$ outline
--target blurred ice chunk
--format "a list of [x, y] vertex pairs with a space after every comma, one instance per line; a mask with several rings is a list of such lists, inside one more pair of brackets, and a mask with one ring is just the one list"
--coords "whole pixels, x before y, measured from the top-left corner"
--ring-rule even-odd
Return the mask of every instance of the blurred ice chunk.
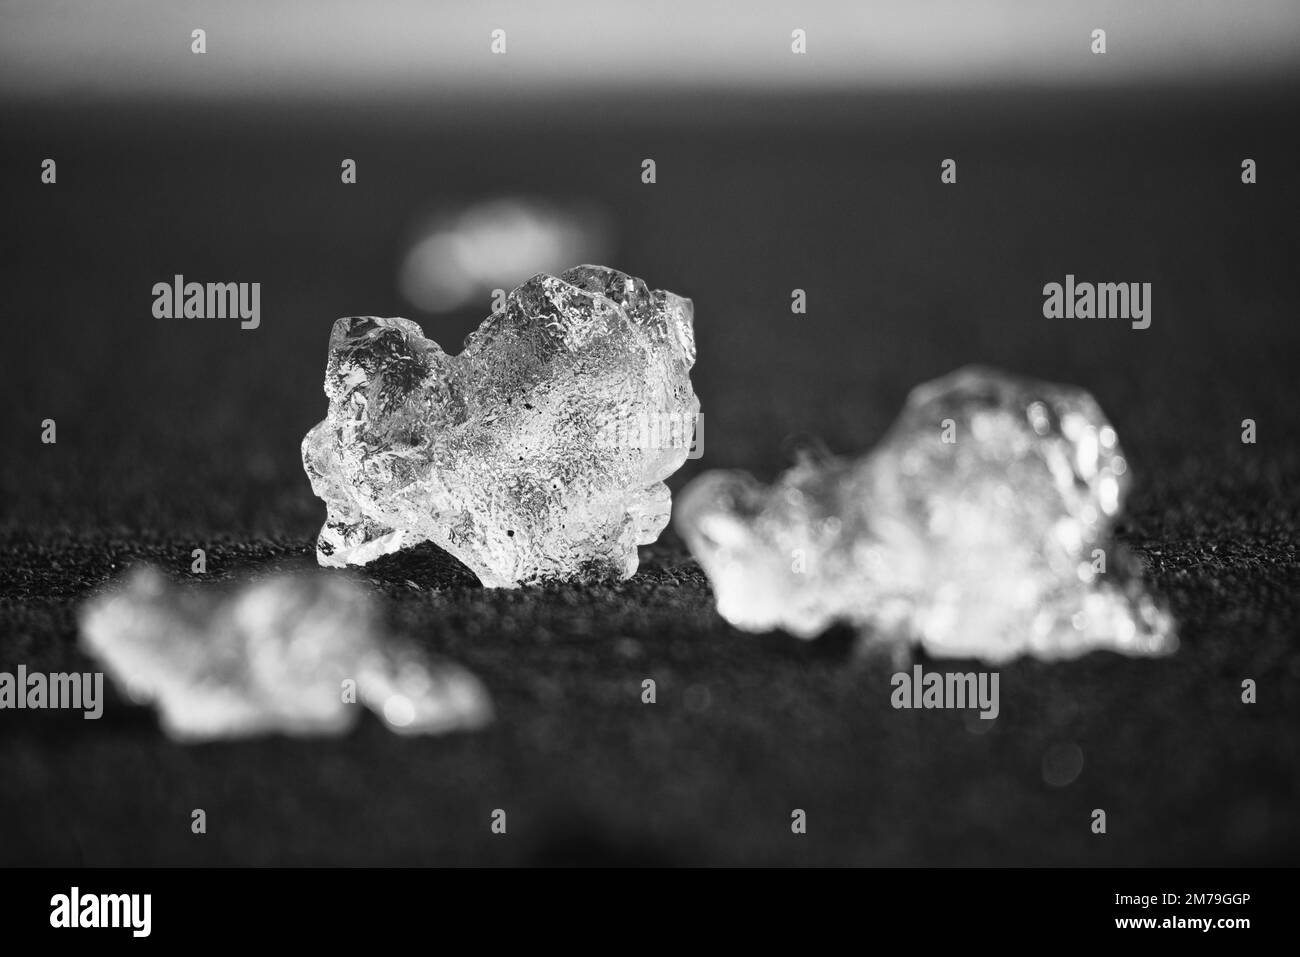
[[378, 713], [392, 730], [408, 735], [479, 727], [491, 719], [491, 702], [477, 678], [455, 664], [429, 662], [416, 648], [395, 642], [384, 632], [381, 614], [362, 585], [345, 574], [283, 573], [241, 587], [228, 595], [219, 587], [170, 585], [157, 569], [143, 567], [89, 602], [79, 614], [83, 645], [135, 702], [156, 704], [165, 732], [174, 739], [186, 742], [278, 732], [294, 735], [339, 734], [357, 721], [357, 701]]
[[540, 273], [557, 273], [575, 262], [605, 262], [609, 257], [612, 231], [607, 217], [594, 205], [570, 205], [521, 197], [497, 197], [436, 215], [409, 249], [400, 268], [399, 284], [403, 296], [416, 307], [431, 312], [446, 312], [477, 301], [486, 301], [494, 289], [510, 290], [526, 277]]
[[839, 620], [857, 625], [868, 643], [888, 645], [898, 658], [915, 642], [935, 657], [974, 657], [998, 663], [1025, 653], [1046, 659], [1073, 658], [1100, 647], [1135, 655], [1165, 655], [1177, 647], [1172, 618], [1143, 588], [1107, 535], [1122, 506], [1130, 474], [1115, 431], [1088, 392], [972, 367], [914, 388], [899, 419], [878, 447], [858, 460], [806, 456], [767, 489], [745, 473], [707, 472], [682, 491], [673, 521], [712, 583], [722, 617], [751, 632], [780, 628], [809, 639]]

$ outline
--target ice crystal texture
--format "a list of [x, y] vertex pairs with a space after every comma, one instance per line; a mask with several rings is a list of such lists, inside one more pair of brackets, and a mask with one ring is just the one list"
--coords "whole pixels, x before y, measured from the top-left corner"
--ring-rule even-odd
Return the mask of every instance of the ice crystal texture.
[[341, 733], [356, 721], [361, 704], [379, 713], [391, 730], [407, 735], [480, 727], [491, 719], [491, 702], [478, 680], [458, 665], [430, 661], [414, 647], [386, 634], [379, 611], [363, 586], [341, 573], [283, 573], [243, 586], [229, 595], [219, 586], [171, 585], [156, 569], [144, 567], [90, 601], [79, 615], [83, 645], [134, 701], [155, 704], [167, 735], [185, 742], [277, 732], [296, 735]]
[[1025, 653], [1046, 659], [1071, 658], [1101, 647], [1140, 656], [1167, 653], [1177, 647], [1172, 620], [1128, 572], [1132, 562], [1106, 540], [1121, 507], [1130, 475], [1115, 432], [1088, 392], [971, 367], [914, 389], [892, 430], [874, 450], [858, 460], [804, 458], [767, 489], [743, 472], [707, 472], [680, 493], [675, 524], [712, 583], [721, 615], [740, 628], [756, 632], [780, 628], [806, 639], [841, 621], [857, 625], [868, 645], [884, 645], [903, 657], [913, 642], [935, 657], [972, 657], [998, 663]]
[[[698, 402], [688, 376], [695, 357], [692, 301], [664, 291], [651, 291], [641, 280], [602, 266], [577, 266], [558, 277], [541, 274], [524, 283], [466, 339], [462, 353], [450, 357], [413, 322], [400, 318], [342, 318], [333, 325], [325, 382], [329, 413], [303, 440], [303, 462], [314, 491], [327, 504], [327, 520], [317, 542], [321, 565], [364, 564], [384, 554], [428, 540], [460, 559], [486, 586], [505, 587], [548, 579], [576, 581], [630, 577], [637, 568], [637, 545], [653, 542], [668, 522], [671, 501], [664, 481], [687, 457]], [[687, 422], [686, 431], [656, 430], [657, 441], [641, 442], [638, 422]]]

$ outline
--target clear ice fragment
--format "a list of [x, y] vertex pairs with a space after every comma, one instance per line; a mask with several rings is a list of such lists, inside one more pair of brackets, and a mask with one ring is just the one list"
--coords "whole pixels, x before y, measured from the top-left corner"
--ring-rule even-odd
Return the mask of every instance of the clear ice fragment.
[[[314, 491], [328, 506], [316, 553], [322, 566], [360, 564], [428, 539], [459, 559], [489, 587], [508, 587], [547, 579], [575, 581], [630, 577], [637, 569], [637, 546], [655, 541], [670, 517], [670, 494], [663, 481], [685, 462], [699, 405], [688, 376], [695, 357], [692, 302], [605, 266], [578, 266], [558, 276], [537, 275], [510, 293], [504, 305], [467, 338], [462, 353], [450, 357], [409, 319], [360, 317], [338, 319], [332, 331], [325, 381], [329, 412], [302, 442], [303, 462]], [[685, 436], [648, 443], [629, 440], [646, 419], [686, 422]]]
[[722, 617], [750, 632], [778, 629], [809, 639], [837, 621], [855, 625], [868, 645], [885, 645], [902, 657], [913, 643], [935, 657], [972, 657], [995, 663], [1026, 654], [1046, 659], [1072, 658], [1097, 648], [1149, 656], [1172, 652], [1177, 642], [1170, 614], [1143, 590], [1127, 557], [1106, 539], [1121, 508], [1130, 476], [1114, 430], [1088, 392], [970, 366], [914, 389], [889, 434], [860, 460], [804, 458], [767, 488], [745, 473], [714, 471], [701, 476], [680, 493], [674, 524], [711, 581]]
[[358, 702], [379, 713], [391, 730], [404, 734], [434, 733], [480, 727], [492, 719], [491, 703], [479, 680], [458, 665], [432, 662], [412, 646], [393, 640], [384, 630], [381, 614], [363, 586], [343, 574], [283, 573], [243, 586], [229, 595], [220, 587], [170, 584], [157, 569], [146, 567], [131, 572], [125, 583], [109, 588], [81, 608], [80, 625], [83, 645], [133, 701], [155, 704], [167, 735], [184, 742], [278, 732], [293, 735], [338, 734], [350, 728], [359, 716]]

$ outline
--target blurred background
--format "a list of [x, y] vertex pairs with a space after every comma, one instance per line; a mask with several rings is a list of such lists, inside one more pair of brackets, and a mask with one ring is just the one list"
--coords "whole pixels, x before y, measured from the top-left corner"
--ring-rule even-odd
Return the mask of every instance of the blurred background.
[[[132, 560], [149, 558], [184, 576], [192, 547], [207, 547], [212, 578], [308, 558], [324, 512], [302, 473], [297, 444], [326, 410], [321, 385], [329, 326], [343, 314], [408, 315], [450, 352], [490, 312], [492, 291], [577, 262], [604, 262], [695, 300], [705, 452], [669, 481], [674, 491], [702, 468], [745, 467], [771, 479], [795, 436], [814, 433], [838, 452], [861, 452], [882, 435], [912, 386], [973, 361], [1090, 388], [1116, 425], [1137, 481], [1120, 533], [1184, 625], [1184, 651], [1162, 663], [1094, 655], [1072, 666], [1017, 665], [1003, 671], [1003, 715], [987, 734], [957, 715], [890, 711], [887, 674], [855, 670], [842, 634], [812, 644], [737, 635], [715, 616], [706, 583], [670, 532], [624, 587], [495, 594], [431, 550], [370, 570], [406, 628], [477, 670], [498, 699], [499, 725], [483, 735], [410, 744], [367, 726], [349, 740], [176, 747], [123, 703], [92, 728], [48, 714], [0, 716], [0, 863], [1296, 863], [1297, 851], [1297, 430], [1295, 399], [1300, 6], [1292, 2], [667, 2], [626, 7], [590, 2], [58, 2], [0, 3], [0, 199], [7, 334], [0, 349], [0, 668], [87, 668], [75, 645], [75, 605]], [[1082, 280], [1153, 283], [1153, 325], [1042, 318], [1042, 287], [1070, 273]], [[261, 323], [152, 317], [154, 282], [261, 282]], [[190, 807], [224, 807], [227, 825], [196, 846], [185, 827]], [[517, 806], [524, 839], [490, 843], [487, 812]], [[1116, 808], [1115, 840], [1095, 840], [1086, 827], [1092, 807]], [[659, 678], [665, 705], [648, 714], [637, 694], [643, 676]], [[806, 841], [791, 841], [789, 808], [816, 811]], [[1268, 688], [1249, 709], [1237, 697], [1244, 676]], [[1258, 444], [1240, 443], [1242, 419], [1258, 420]], [[40, 443], [45, 418], [57, 420], [58, 445]], [[791, 314], [791, 290], [806, 290], [807, 314]], [[945, 158], [957, 160], [957, 184], [939, 182]], [[1258, 163], [1258, 183], [1241, 183], [1244, 158]], [[57, 161], [57, 183], [41, 183], [43, 159]]]

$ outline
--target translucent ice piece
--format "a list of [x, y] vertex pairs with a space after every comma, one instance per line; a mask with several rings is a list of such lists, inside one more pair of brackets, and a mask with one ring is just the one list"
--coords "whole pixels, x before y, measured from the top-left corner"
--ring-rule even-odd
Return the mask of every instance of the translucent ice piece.
[[431, 733], [479, 727], [491, 719], [491, 702], [478, 680], [459, 666], [430, 662], [414, 648], [387, 637], [379, 613], [365, 588], [345, 575], [318, 573], [282, 574], [247, 585], [228, 595], [220, 586], [170, 585], [155, 568], [134, 570], [124, 584], [106, 590], [81, 609], [80, 621], [83, 644], [133, 700], [157, 706], [164, 730], [176, 740], [191, 741], [279, 732], [296, 735], [341, 733], [356, 721], [359, 702], [380, 714], [391, 729], [400, 733]]
[[314, 491], [327, 504], [327, 520], [317, 543], [321, 565], [363, 564], [392, 551], [429, 540], [457, 557], [488, 586], [509, 586], [546, 579], [581, 581], [633, 575], [637, 567], [637, 545], [653, 542], [669, 520], [670, 495], [663, 481], [683, 464], [690, 440], [645, 444], [609, 439], [634, 433], [637, 420], [667, 417], [693, 424], [699, 406], [688, 375], [695, 358], [692, 302], [604, 266], [578, 266], [559, 277], [538, 275], [510, 293], [502, 310], [486, 319], [457, 356], [448, 356], [409, 319], [343, 318], [333, 326], [325, 384], [329, 413], [303, 440], [303, 461]]
[[1116, 434], [1091, 396], [1081, 389], [1038, 382], [972, 366], [914, 389], [899, 419], [879, 446], [858, 461], [805, 458], [765, 489], [744, 473], [710, 472], [697, 479], [680, 494], [675, 525], [711, 581], [720, 614], [738, 627], [756, 632], [778, 628], [809, 638], [840, 620], [858, 626], [868, 644], [887, 644], [897, 653], [913, 642], [938, 657], [975, 657], [997, 663], [1025, 653], [1048, 659], [1074, 657], [1101, 647], [1140, 656], [1164, 654], [1177, 647], [1172, 619], [1127, 572], [1132, 563], [1105, 539], [1122, 505], [1129, 476]]

